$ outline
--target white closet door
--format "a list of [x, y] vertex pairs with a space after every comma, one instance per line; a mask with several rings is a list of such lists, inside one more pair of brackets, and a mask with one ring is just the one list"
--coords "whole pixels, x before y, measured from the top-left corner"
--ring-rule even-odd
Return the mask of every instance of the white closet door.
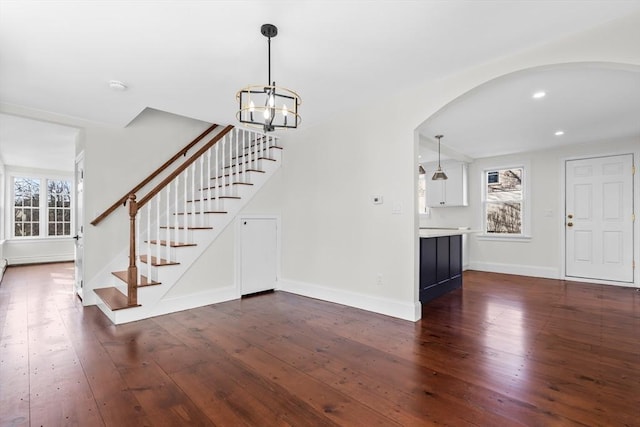
[[241, 219], [241, 294], [244, 295], [267, 290], [275, 289], [277, 277], [277, 220], [272, 218], [261, 219]]

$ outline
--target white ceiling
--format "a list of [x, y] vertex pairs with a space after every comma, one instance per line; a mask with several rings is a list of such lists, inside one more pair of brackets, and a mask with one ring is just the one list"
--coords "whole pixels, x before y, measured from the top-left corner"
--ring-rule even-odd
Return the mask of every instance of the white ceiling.
[[[640, 67], [616, 67], [600, 64], [573, 64], [560, 66], [531, 69], [504, 76], [474, 89], [455, 100], [426, 121], [418, 131], [435, 145], [435, 134], [445, 135], [441, 140], [443, 147], [462, 153], [471, 158], [479, 158], [528, 151], [552, 149], [559, 146], [634, 137], [640, 138]], [[421, 152], [423, 162], [436, 160], [437, 156], [425, 149], [428, 144], [423, 144]], [[533, 99], [532, 94], [543, 91], [547, 94], [543, 98]], [[555, 131], [563, 131], [564, 135], [556, 136]]]
[[5, 165], [65, 172], [73, 171], [75, 158], [75, 141], [79, 131], [75, 128], [33, 120], [6, 114], [0, 114], [0, 158]]
[[[0, 0], [0, 103], [17, 105], [124, 127], [147, 107], [217, 123], [235, 123], [235, 92], [246, 84], [267, 82], [266, 39], [258, 32], [262, 23], [274, 23], [280, 31], [272, 43], [272, 74], [277, 83], [301, 93], [303, 127], [319, 124], [342, 112], [381, 98], [380, 93], [393, 94], [511, 54], [598, 26], [617, 18], [640, 11], [640, 0], [548, 1], [488, 1], [371, 0], [203, 1], [192, 0], [68, 1]], [[129, 86], [123, 93], [108, 89], [108, 80], [121, 80]], [[447, 140], [454, 141], [453, 130], [447, 130]]]

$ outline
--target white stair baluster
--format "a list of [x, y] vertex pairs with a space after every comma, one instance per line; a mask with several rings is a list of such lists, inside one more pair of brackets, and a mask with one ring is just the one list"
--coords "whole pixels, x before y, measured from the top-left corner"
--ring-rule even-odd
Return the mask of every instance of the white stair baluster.
[[246, 133], [247, 133], [244, 129], [242, 132], [242, 157], [243, 155], [242, 162], [241, 171], [242, 175], [239, 175], [239, 179], [238, 182], [245, 182], [246, 176], [247, 163], [246, 142]]
[[[226, 135], [225, 135], [221, 141], [222, 143], [222, 157], [221, 161], [222, 161], [221, 165], [222, 177], [223, 177], [222, 182], [223, 187], [220, 189], [224, 191], [224, 186], [226, 182], [226, 176], [225, 178], [226, 173], [225, 166], [226, 161], [225, 160], [225, 152], [226, 142], [228, 138], [228, 134]], [[220, 202], [220, 198], [218, 198], [218, 208], [220, 208], [219, 206]]]
[[136, 248], [135, 255], [136, 257], [135, 262], [137, 273], [136, 283], [141, 283], [141, 264], [140, 264], [141, 234], [140, 226], [141, 220], [141, 215], [139, 211], [138, 211], [135, 218], [136, 226], [136, 231], [135, 242]]
[[146, 237], [147, 235], [146, 243], [147, 251], [146, 249], [147, 261], [147, 277], [151, 278], [151, 253], [152, 255], [150, 239], [151, 241], [151, 204], [149, 203], [145, 208], [147, 213], [146, 218], [147, 216], [146, 227]]
[[[211, 209], [212, 187], [211, 189], [211, 165], [212, 151], [212, 147], [210, 147], [207, 152], [208, 159], [207, 162], [207, 175], [208, 181], [207, 179], [208, 184], [207, 195], [207, 210], [210, 211]], [[203, 226], [205, 225], [204, 223]]]
[[203, 223], [205, 201], [204, 178], [204, 161], [205, 155], [203, 154], [200, 158], [200, 186], [199, 195], [200, 193], [199, 211], [200, 215], [199, 224], [202, 227]]
[[[166, 185], [166, 201], [165, 205], [166, 205], [165, 212], [166, 216], [165, 221], [165, 224], [169, 217], [170, 207], [170, 200], [171, 202], [170, 193], [170, 185]], [[171, 228], [167, 227], [165, 235], [166, 237], [166, 259], [168, 260], [170, 257], [170, 244], [171, 238], [170, 229]]]
[[225, 193], [224, 191], [225, 196], [229, 196], [229, 188], [231, 187], [232, 177], [232, 156], [233, 138], [233, 134], [231, 131], [229, 134], [229, 139], [227, 144], [228, 160], [226, 161], [227, 167], [227, 183], [225, 187]]
[[[180, 232], [179, 233], [180, 228], [179, 226], [178, 215], [175, 214], [177, 211], [179, 204], [178, 192], [179, 186], [179, 175], [173, 180], [174, 190], [174, 209], [173, 207], [174, 215], [174, 222], [173, 220], [174, 226], [174, 235], [177, 241], [179, 240]], [[186, 231], [183, 237], [186, 242]]]
[[240, 162], [239, 139], [239, 129], [235, 127], [235, 152], [236, 160], [235, 175], [233, 179], [233, 182], [237, 182], [239, 181], [240, 173]]
[[257, 141], [255, 149], [256, 154], [256, 158], [255, 169], [259, 169], [259, 160], [261, 156], [261, 148], [264, 137], [263, 135], [260, 135]]
[[[249, 154], [249, 162], [250, 160], [249, 168], [252, 169], [254, 168], [255, 154], [255, 133], [252, 132], [252, 136], [250, 141]], [[253, 146], [252, 147], [251, 142], [253, 142]]]
[[216, 201], [216, 207], [218, 204], [220, 194], [219, 187], [219, 162], [220, 146], [220, 142], [218, 142], [215, 146], [215, 161], [214, 166], [215, 170], [214, 175], [215, 175], [214, 186], [214, 190]]
[[161, 249], [160, 240], [161, 238], [159, 230], [160, 216], [160, 206], [161, 196], [160, 198], [161, 193], [160, 192], [155, 196], [156, 200], [156, 222], [155, 226], [156, 246], [156, 252], [157, 262], [159, 262], [161, 255]]
[[196, 218], [196, 191], [195, 187], [196, 179], [196, 163], [194, 162], [189, 168], [192, 170], [191, 175], [191, 198], [192, 202], [191, 206], [192, 222], [192, 227], [197, 227]]
[[182, 175], [184, 180], [183, 187], [183, 218], [182, 223], [185, 230], [189, 229], [188, 228], [188, 205], [187, 201], [188, 197], [188, 169], [185, 169]]

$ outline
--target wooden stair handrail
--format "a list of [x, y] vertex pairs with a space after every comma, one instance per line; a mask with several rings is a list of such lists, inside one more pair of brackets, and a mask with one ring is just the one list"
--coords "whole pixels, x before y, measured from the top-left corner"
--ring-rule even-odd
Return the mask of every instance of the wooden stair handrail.
[[137, 203], [137, 208], [139, 209], [147, 203], [166, 186], [189, 166], [204, 154], [208, 149], [214, 145], [235, 127], [231, 125], [226, 126], [226, 127], [195, 153], [155, 187], [145, 196], [140, 199]]
[[95, 226], [97, 225], [114, 211], [121, 205], [125, 205], [127, 200], [131, 194], [134, 194], [150, 182], [168, 167], [182, 156], [185, 156], [189, 149], [190, 149], [204, 138], [205, 136], [219, 126], [217, 124], [213, 124], [186, 146], [183, 148], [146, 178], [128, 192], [102, 213], [93, 220], [90, 224]]

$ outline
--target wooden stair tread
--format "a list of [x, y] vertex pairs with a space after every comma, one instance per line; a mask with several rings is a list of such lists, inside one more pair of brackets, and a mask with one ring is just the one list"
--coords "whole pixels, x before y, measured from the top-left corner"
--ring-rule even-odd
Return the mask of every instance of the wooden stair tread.
[[[208, 214], [225, 214], [228, 212], [226, 211], [204, 211], [201, 213]], [[177, 212], [172, 215], [185, 215], [185, 213], [183, 212]], [[194, 213], [190, 212], [187, 212], [186, 215], [191, 215]], [[195, 214], [200, 214], [200, 212], [196, 212]]]
[[[264, 173], [264, 171], [259, 169], [245, 169], [246, 172], [257, 172]], [[223, 167], [225, 168], [223, 169], [228, 169], [235, 168], [236, 166], [234, 163], [233, 165]], [[239, 171], [241, 172], [237, 172], [237, 173], [241, 173], [244, 171]], [[243, 164], [246, 164], [250, 162], [246, 162]], [[243, 163], [240, 163], [241, 166]]]
[[221, 175], [217, 177], [215, 177], [209, 178], [212, 180], [217, 179], [230, 178], [234, 176], [235, 175], [242, 174], [246, 172], [250, 172], [265, 173], [265, 171], [257, 169], [246, 169], [245, 171], [233, 172], [235, 173]]
[[[196, 244], [194, 243], [185, 243], [181, 242], [169, 241], [169, 246], [172, 247], [183, 247], [196, 246]], [[158, 244], [162, 246], [167, 246], [167, 241], [165, 240], [160, 240], [160, 241], [153, 239], [155, 240], [145, 241], [145, 243]]]
[[[141, 275], [140, 279], [140, 283], [137, 284], [138, 288], [139, 287], [158, 285], [162, 283], [154, 281], [153, 280], [149, 280], [146, 276], [142, 275]], [[126, 271], [119, 271], [115, 272], [112, 272], [112, 274], [125, 283], [127, 283], [128, 277], [128, 272]]]
[[268, 148], [260, 150], [256, 151], [251, 151], [251, 153], [240, 154], [239, 156], [235, 156], [231, 157], [231, 160], [235, 160], [239, 158], [241, 159], [247, 157], [251, 158], [256, 156], [256, 154], [259, 156], [264, 154], [265, 151], [268, 151]]
[[[211, 189], [227, 187], [230, 185], [246, 185], [251, 186], [255, 185], [251, 183], [239, 182], [232, 182], [234, 183], [215, 186], [200, 188], [199, 187], [198, 191], [203, 191]], [[212, 180], [216, 178], [211, 178]]]
[[114, 287], [109, 287], [107, 288], [102, 288], [94, 289], [94, 291], [111, 310], [114, 311], [128, 308], [139, 307], [141, 304], [131, 305], [128, 304], [127, 296]]
[[[204, 227], [206, 226], [198, 227], [194, 227], [191, 226], [187, 227], [187, 230], [210, 230], [214, 228], [212, 227]], [[164, 229], [175, 229], [184, 230], [185, 227], [183, 226], [177, 226], [179, 227], [171, 226], [162, 226], [159, 228]]]
[[[150, 256], [151, 261], [151, 265], [154, 266], [162, 266], [177, 265], [181, 263], [170, 261], [160, 258], [159, 263], [155, 256]], [[144, 263], [147, 263], [148, 257], [147, 255], [141, 255], [140, 257], [140, 261]]]
[[239, 200], [242, 198], [238, 196], [218, 196], [220, 197], [203, 198], [201, 199], [187, 200], [187, 203], [199, 202], [211, 200], [222, 199], [232, 199]]
[[[240, 162], [240, 165], [250, 164], [251, 163], [255, 160], [261, 160], [274, 161], [274, 162], [278, 160], [272, 158], [266, 157], [260, 157], [260, 156], [256, 158], [258, 159], [243, 161], [245, 162]], [[227, 169], [232, 168], [237, 166], [237, 163], [233, 163], [230, 165], [224, 166], [224, 169]]]

